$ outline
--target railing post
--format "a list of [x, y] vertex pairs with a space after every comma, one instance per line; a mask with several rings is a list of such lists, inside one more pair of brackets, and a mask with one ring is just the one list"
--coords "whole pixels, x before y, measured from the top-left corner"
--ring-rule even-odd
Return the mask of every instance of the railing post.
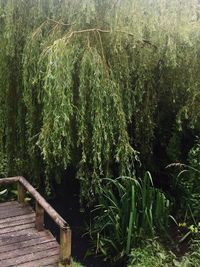
[[71, 229], [68, 227], [65, 229], [60, 228], [60, 262], [59, 266], [66, 267], [71, 267]]
[[43, 231], [44, 229], [44, 210], [38, 202], [36, 200], [36, 208], [35, 212], [36, 212], [35, 222], [35, 226], [38, 231]]
[[25, 189], [23, 185], [19, 182], [17, 184], [18, 198], [18, 202], [22, 204], [26, 203], [25, 202]]

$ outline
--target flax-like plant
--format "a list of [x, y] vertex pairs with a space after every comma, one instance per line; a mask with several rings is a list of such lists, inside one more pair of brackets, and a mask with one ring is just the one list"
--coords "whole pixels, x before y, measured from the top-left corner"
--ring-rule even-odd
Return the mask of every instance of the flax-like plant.
[[98, 204], [93, 212], [96, 216], [93, 217], [89, 233], [93, 241], [93, 252], [99, 254], [103, 255], [104, 258], [115, 262], [124, 258], [129, 255], [132, 248], [140, 243], [141, 240], [154, 236], [155, 232], [163, 230], [168, 225], [169, 205], [169, 201], [162, 192], [154, 187], [150, 173], [148, 171], [142, 180], [128, 177], [120, 177], [115, 180], [107, 178], [103, 179], [99, 184], [97, 198]]

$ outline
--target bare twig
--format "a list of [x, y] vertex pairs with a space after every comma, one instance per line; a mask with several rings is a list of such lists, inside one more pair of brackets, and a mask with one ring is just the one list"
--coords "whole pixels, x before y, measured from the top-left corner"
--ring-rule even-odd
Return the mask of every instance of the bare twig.
[[32, 33], [31, 37], [33, 40], [35, 36], [39, 33], [42, 28], [46, 23], [46, 21], [45, 21]]
[[[108, 30], [96, 28], [90, 28], [92, 29], [87, 29], [76, 31], [72, 31], [69, 35], [64, 37], [64, 39], [68, 40], [69, 39], [75, 35], [78, 34], [89, 32], [106, 33], [111, 33], [113, 32], [111, 30]], [[114, 32], [117, 32], [129, 35], [130, 36], [134, 37], [135, 35], [132, 33], [120, 30], [117, 30], [113, 31]], [[156, 45], [151, 43], [149, 40], [143, 39], [140, 41], [142, 42], [152, 46], [157, 49], [157, 46]]]
[[54, 23], [59, 24], [63, 26], [71, 26], [77, 24], [75, 23], [71, 23], [67, 24], [60, 21], [57, 21], [53, 19], [49, 18], [47, 18], [47, 20]]

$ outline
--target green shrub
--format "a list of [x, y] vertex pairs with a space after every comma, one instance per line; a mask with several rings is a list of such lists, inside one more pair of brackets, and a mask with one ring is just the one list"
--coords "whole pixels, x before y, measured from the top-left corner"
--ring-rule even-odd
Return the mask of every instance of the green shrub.
[[82, 267], [84, 266], [79, 263], [74, 261], [72, 263], [72, 267]]
[[195, 223], [200, 220], [200, 204], [199, 200], [200, 184], [200, 141], [198, 141], [190, 151], [188, 157], [188, 164], [175, 163], [169, 165], [177, 168], [180, 170], [178, 175], [175, 178], [174, 189], [177, 195], [177, 198], [180, 202], [180, 216], [184, 218], [184, 222], [190, 220], [190, 222]]
[[193, 241], [192, 239], [192, 242], [190, 246], [189, 252], [183, 257], [180, 263], [179, 267], [196, 267], [200, 266], [200, 238], [199, 233]]
[[142, 246], [132, 249], [131, 253], [129, 257], [129, 262], [128, 267], [170, 267], [168, 266], [173, 267], [171, 266], [178, 267], [196, 267], [200, 266], [200, 241], [199, 236], [196, 236], [196, 237], [192, 242], [190, 246], [189, 251], [186, 255], [179, 259], [171, 252], [167, 251], [156, 239], [152, 240], [148, 240], [148, 241], [143, 243]]
[[96, 215], [93, 219], [90, 229], [90, 234], [93, 240], [94, 249], [93, 253], [99, 253], [104, 256], [104, 258], [113, 261], [117, 261], [127, 257], [130, 253], [132, 248], [143, 239], [154, 236], [156, 230], [160, 231], [168, 225], [169, 203], [164, 194], [154, 187], [150, 173], [148, 171], [145, 175], [143, 180], [129, 177], [121, 177], [115, 180], [108, 179], [103, 179], [97, 190], [98, 205], [96, 206], [95, 213]]
[[[74, 261], [73, 259], [72, 262], [72, 267], [85, 267], [79, 263]], [[63, 267], [63, 265], [61, 266], [60, 264], [59, 267]]]
[[8, 164], [7, 159], [4, 154], [0, 152], [0, 177], [6, 177], [7, 175]]
[[175, 255], [166, 251], [162, 245], [155, 239], [153, 240], [149, 240], [146, 242], [140, 247], [132, 249], [131, 253], [129, 257], [129, 263], [128, 267], [150, 267], [173, 266], [172, 260], [175, 258]]
[[188, 191], [189, 195], [189, 199], [188, 200], [194, 217], [198, 220], [200, 220], [200, 204], [199, 200], [200, 186], [200, 141], [190, 150], [189, 157], [189, 166], [190, 164], [189, 171], [190, 171], [189, 174], [186, 184]]

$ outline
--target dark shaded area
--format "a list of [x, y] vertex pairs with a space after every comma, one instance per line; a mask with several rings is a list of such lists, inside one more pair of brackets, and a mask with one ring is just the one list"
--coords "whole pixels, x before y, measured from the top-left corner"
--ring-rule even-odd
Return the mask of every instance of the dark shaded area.
[[[89, 212], [81, 212], [79, 201], [79, 189], [80, 191], [79, 181], [75, 177], [75, 170], [71, 169], [66, 172], [60, 184], [58, 184], [55, 182], [53, 187], [55, 194], [55, 198], [48, 201], [52, 206], [69, 224], [72, 230], [72, 255], [75, 260], [79, 262], [83, 265], [87, 267], [111, 267], [111, 264], [104, 261], [99, 257], [91, 256], [85, 257], [86, 254], [90, 246], [90, 240], [88, 236], [82, 236], [86, 231], [86, 223], [89, 219]], [[51, 231], [59, 242], [59, 228], [55, 224], [49, 217], [50, 216], [45, 215], [45, 226]], [[119, 265], [114, 267], [126, 267], [121, 265]]]
[[180, 229], [180, 228], [176, 226], [178, 225], [172, 224], [169, 230], [170, 237], [172, 238], [173, 242], [170, 242], [168, 246], [168, 249], [172, 251], [176, 256], [176, 257], [180, 259], [182, 257], [189, 251], [189, 249], [191, 242], [191, 237], [193, 236], [189, 235], [184, 241], [180, 242], [180, 241], [183, 236], [187, 234], [187, 229], [185, 228]]

